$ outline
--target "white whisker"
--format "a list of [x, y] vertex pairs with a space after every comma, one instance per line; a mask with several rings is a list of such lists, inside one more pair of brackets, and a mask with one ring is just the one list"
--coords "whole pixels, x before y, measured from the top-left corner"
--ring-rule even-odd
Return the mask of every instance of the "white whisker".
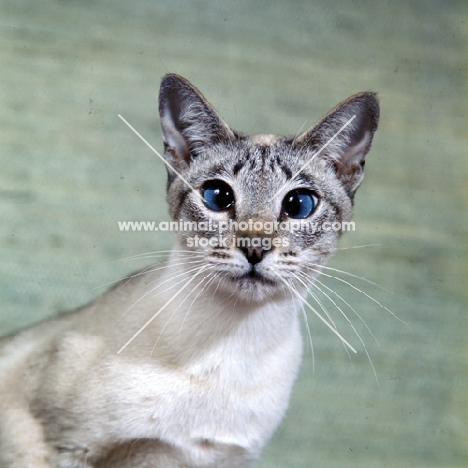
[[[157, 289], [157, 293], [151, 297], [155, 298], [161, 294], [165, 292], [169, 291], [185, 281], [186, 277], [194, 271], [198, 271], [197, 270], [202, 267], [199, 266], [183, 272], [159, 283], [149, 292], [155, 292]], [[167, 283], [172, 283], [166, 288], [161, 290], [161, 286]], [[182, 278], [181, 280], [174, 282], [172, 281], [178, 278]], [[151, 283], [152, 284], [157, 283], [157, 279]]]
[[[161, 286], [161, 285], [180, 277], [181, 276], [187, 275], [194, 271], [201, 270], [207, 266], [204, 264], [202, 266], [198, 266], [189, 270], [185, 271], [180, 274], [170, 278], [162, 282], [157, 284], [156, 286], [145, 293], [130, 306], [127, 309], [120, 317], [119, 320], [121, 320], [129, 311], [149, 294], [153, 292]], [[158, 291], [161, 293], [173, 288], [175, 285], [174, 283], [171, 287], [164, 291]], [[169, 266], [165, 267], [168, 268]]]
[[391, 293], [393, 293], [379, 284], [367, 278], [353, 274], [349, 272], [331, 267], [323, 265], [313, 264], [315, 263], [310, 263], [309, 265], [313, 266], [321, 270], [323, 269], [332, 271], [346, 275], [360, 280], [377, 287], [386, 292]]
[[[381, 348], [379, 342], [374, 334], [367, 324], [367, 323], [360, 314], [356, 311], [352, 305], [348, 302], [339, 294], [324, 283], [317, 279], [315, 279], [312, 285], [315, 287], [331, 301], [332, 301], [328, 294], [321, 290], [315, 283], [319, 284], [324, 288], [333, 294], [347, 306], [358, 318], [362, 322], [364, 326], [375, 341], [379, 348]], [[308, 276], [307, 274], [303, 272], [304, 275]]]
[[[335, 329], [337, 329], [336, 325], [333, 320], [325, 306], [322, 303], [317, 295], [313, 292], [310, 289], [298, 276], [297, 274], [293, 274], [294, 277], [306, 288], [308, 292], [319, 306]], [[312, 280], [308, 277], [306, 277], [307, 281], [312, 285]], [[303, 272], [298, 272], [298, 274], [303, 274]]]
[[[117, 284], [123, 281], [123, 283], [120, 287], [120, 289], [126, 286], [131, 280], [140, 276], [166, 268], [170, 264], [171, 260], [166, 260], [166, 261], [155, 264], [150, 265], [141, 270], [136, 273], [100, 285], [93, 288], [89, 289], [89, 291], [94, 291], [92, 290], [100, 289], [107, 286]], [[200, 254], [199, 258], [203, 258], [203, 254]], [[187, 259], [193, 258], [188, 256]], [[152, 258], [151, 256], [147, 258]], [[183, 260], [184, 258], [179, 259]], [[182, 265], [183, 263], [179, 263]]]
[[[339, 333], [330, 323], [326, 321], [324, 317], [312, 306], [295, 290], [292, 290], [295, 294], [304, 304], [307, 307], [331, 330], [339, 339], [355, 353], [358, 353], [353, 346], [343, 337]], [[289, 289], [289, 285], [285, 279], [278, 275], [275, 276], [280, 279]]]
[[[171, 261], [165, 262], [163, 262], [168, 264], [161, 268], [156, 268], [148, 270], [148, 273], [153, 273], [157, 271], [166, 269], [170, 267], [191, 265], [195, 264], [199, 264], [201, 263], [206, 264], [206, 263], [202, 258], [198, 260], [187, 261], [172, 263]], [[158, 281], [160, 279], [158, 278], [147, 284], [152, 284]], [[165, 280], [164, 282], [160, 283], [160, 285], [163, 284], [169, 280]], [[160, 267], [158, 266], [162, 264], [156, 264], [155, 267]], [[172, 278], [177, 278], [179, 275], [174, 277]], [[138, 274], [134, 276], [139, 276], [139, 274]]]
[[[307, 315], [305, 310], [304, 305], [301, 305], [301, 312], [304, 319], [305, 324], [308, 337], [311, 349], [312, 361], [312, 371], [314, 375], [315, 373], [315, 358], [313, 342]], [[297, 290], [292, 283], [292, 282], [289, 283], [290, 287], [290, 291], [289, 291], [294, 302], [294, 297], [293, 292], [297, 292]]]
[[195, 278], [205, 270], [205, 267], [201, 267], [198, 272], [187, 281], [185, 285], [176, 292], [157, 312], [137, 331], [119, 350], [116, 354], [119, 354], [139, 335], [158, 315], [178, 296]]
[[[316, 284], [312, 283], [310, 284], [317, 288], [321, 293], [325, 295], [341, 314], [349, 324], [355, 334], [358, 338], [362, 345], [365, 353], [368, 359], [372, 369], [378, 386], [379, 386], [379, 382], [375, 368], [372, 360], [365, 344], [362, 338], [354, 326], [354, 325], [347, 315], [329, 295], [321, 290]], [[372, 336], [374, 336], [363, 320], [356, 311], [357, 316], [359, 317], [366, 327]]]
[[357, 245], [355, 246], [335, 248], [335, 251], [343, 251], [356, 249], [360, 249], [372, 247], [379, 247], [382, 245], [380, 244], [367, 244], [363, 245]]
[[292, 142], [291, 145], [290, 153], [292, 152], [292, 148], [293, 148], [297, 138], [306, 124], [308, 119], [306, 118], [303, 123], [299, 129], [296, 133]]
[[203, 287], [197, 294], [193, 300], [192, 301], [185, 314], [179, 330], [179, 335], [182, 331], [182, 329], [189, 314], [193, 305], [198, 298], [204, 291], [209, 284], [216, 278], [216, 273], [210, 272], [208, 275], [203, 278], [201, 282], [197, 284], [197, 287], [204, 281], [208, 278], [210, 278]]
[[159, 251], [147, 252], [126, 257], [121, 258], [116, 260], [104, 263], [106, 265], [118, 263], [130, 260], [137, 260], [143, 258], [143, 259], [150, 258], [156, 258], [162, 256], [166, 256], [174, 252], [180, 253], [188, 255], [198, 256], [202, 256], [205, 254], [198, 252], [187, 250], [165, 250]]
[[[334, 321], [326, 308], [322, 303], [317, 295], [311, 291], [311, 289], [296, 275], [294, 275], [298, 281], [302, 283], [306, 288], [308, 292], [317, 303], [335, 329], [337, 331], [337, 327]], [[342, 341], [342, 344], [351, 362], [351, 356], [348, 349], [344, 344]], [[312, 285], [313, 285], [313, 279], [311, 280], [306, 276], [307, 281]], [[299, 272], [300, 275], [300, 273], [304, 274], [303, 272]]]
[[[377, 300], [351, 283], [350, 283], [343, 279], [338, 277], [321, 272], [322, 276], [330, 277], [345, 284], [359, 292], [375, 303], [388, 312], [397, 320], [407, 326], [409, 325], [400, 318], [392, 311]], [[321, 273], [319, 271], [310, 267], [306, 267], [310, 270], [316, 273]]]
[[[201, 281], [194, 286], [184, 298], [177, 306], [172, 313], [161, 330], [157, 339], [151, 351], [150, 356], [151, 357], [156, 347], [158, 342], [167, 326], [170, 322], [176, 313], [180, 308], [182, 305], [188, 298], [198, 287], [201, 283], [202, 284], [205, 279], [211, 275], [213, 274], [211, 273], [210, 272], [207, 276], [203, 277]], [[195, 298], [195, 299], [199, 296], [200, 292], [199, 292]], [[193, 304], [193, 300], [190, 306], [190, 308]], [[207, 267], [207, 269], [210, 268], [214, 268], [212, 267]]]

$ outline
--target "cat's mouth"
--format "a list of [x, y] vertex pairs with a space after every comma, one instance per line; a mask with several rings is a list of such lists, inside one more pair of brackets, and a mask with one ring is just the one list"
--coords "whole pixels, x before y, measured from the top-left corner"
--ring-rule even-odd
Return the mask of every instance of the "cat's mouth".
[[278, 281], [274, 278], [270, 277], [255, 265], [251, 265], [249, 269], [237, 275], [233, 274], [229, 275], [229, 283], [226, 284], [227, 290], [232, 292], [235, 291], [239, 301], [250, 303], [256, 303], [269, 300], [275, 296], [282, 288]]
[[260, 273], [256, 267], [256, 265], [252, 265], [249, 270], [249, 271], [244, 274], [241, 276], [236, 278], [237, 280], [241, 280], [245, 281], [246, 280], [250, 282], [266, 284], [271, 285], [275, 285], [276, 281], [266, 277], [264, 274]]

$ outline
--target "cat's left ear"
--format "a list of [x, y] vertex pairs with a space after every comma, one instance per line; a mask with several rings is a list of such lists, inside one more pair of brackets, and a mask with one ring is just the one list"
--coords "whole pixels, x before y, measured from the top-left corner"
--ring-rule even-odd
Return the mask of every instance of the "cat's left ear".
[[184, 78], [175, 74], [168, 74], [162, 79], [159, 97], [159, 110], [166, 152], [166, 156], [175, 167], [182, 170], [189, 165], [192, 158], [196, 156], [197, 150], [203, 147], [234, 138], [233, 133], [197, 88]]
[[379, 118], [379, 103], [375, 93], [365, 92], [352, 96], [338, 105], [309, 130], [294, 140], [294, 145], [300, 147], [309, 147], [315, 152], [320, 151], [319, 158], [329, 161], [334, 167], [337, 176], [352, 199], [364, 176], [365, 157], [370, 149], [374, 133], [377, 129]]

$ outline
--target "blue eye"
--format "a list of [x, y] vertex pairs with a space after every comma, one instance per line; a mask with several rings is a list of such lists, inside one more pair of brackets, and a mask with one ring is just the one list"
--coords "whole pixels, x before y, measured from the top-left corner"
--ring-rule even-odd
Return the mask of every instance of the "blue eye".
[[288, 217], [296, 219], [302, 219], [306, 218], [312, 214], [316, 207], [318, 202], [317, 197], [312, 194], [312, 192], [306, 189], [297, 189], [288, 193], [284, 199], [282, 205], [283, 210], [287, 215]]
[[203, 187], [203, 197], [207, 205], [211, 210], [218, 211], [224, 210], [230, 207], [234, 204], [234, 196], [233, 192], [231, 188], [228, 184], [223, 181], [219, 180], [213, 180], [205, 183]]

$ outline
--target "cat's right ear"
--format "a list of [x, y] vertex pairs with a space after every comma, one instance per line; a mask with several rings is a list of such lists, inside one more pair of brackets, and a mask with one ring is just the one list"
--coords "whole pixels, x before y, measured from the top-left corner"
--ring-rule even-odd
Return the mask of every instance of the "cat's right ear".
[[168, 74], [162, 78], [159, 97], [159, 110], [164, 141], [166, 157], [176, 169], [181, 170], [187, 167], [200, 149], [214, 144], [220, 141], [230, 140], [234, 138], [233, 133], [204, 97], [201, 92], [187, 80], [175, 74]]

